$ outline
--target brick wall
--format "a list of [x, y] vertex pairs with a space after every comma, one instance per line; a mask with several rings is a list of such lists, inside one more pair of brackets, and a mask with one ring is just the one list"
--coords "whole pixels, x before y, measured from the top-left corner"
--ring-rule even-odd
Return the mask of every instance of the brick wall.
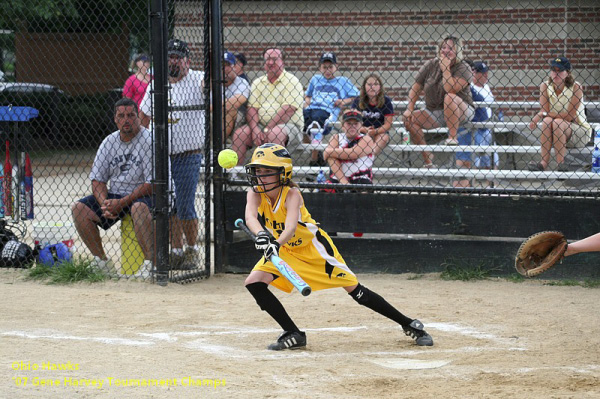
[[[361, 2], [305, 1], [251, 2], [227, 1], [223, 4], [224, 45], [228, 50], [245, 52], [249, 62], [247, 69], [251, 78], [262, 73], [262, 53], [265, 48], [276, 45], [287, 53], [286, 69], [296, 74], [305, 85], [316, 72], [319, 54], [327, 49], [338, 53], [339, 73], [351, 78], [358, 86], [367, 72], [378, 72], [384, 79], [389, 94], [396, 100], [404, 100], [416, 72], [426, 59], [435, 57], [438, 39], [449, 34], [464, 38], [464, 58], [484, 60], [491, 65], [490, 83], [498, 100], [538, 100], [538, 86], [548, 75], [548, 59], [564, 54], [572, 60], [575, 78], [584, 85], [586, 100], [600, 100], [600, 4], [593, 1], [581, 1], [579, 6], [571, 6], [572, 2], [556, 1], [543, 3], [548, 7], [536, 8], [521, 1], [504, 1], [505, 8], [492, 8], [497, 2], [464, 2], [460, 4], [474, 4], [471, 9], [450, 8], [443, 2], [431, 1], [426, 3], [414, 1], [397, 2], [371, 1]], [[178, 4], [176, 19], [177, 34], [184, 36], [201, 21], [200, 8], [192, 3]]]

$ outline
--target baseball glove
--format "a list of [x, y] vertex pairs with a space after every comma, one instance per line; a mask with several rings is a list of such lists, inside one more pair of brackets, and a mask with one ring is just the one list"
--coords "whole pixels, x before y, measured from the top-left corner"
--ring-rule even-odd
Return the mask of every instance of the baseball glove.
[[535, 234], [529, 237], [526, 241], [522, 243], [517, 253], [515, 261], [515, 269], [522, 275], [528, 277], [533, 277], [547, 270], [559, 261], [561, 261], [567, 248], [567, 241], [565, 237], [561, 232], [553, 231], [543, 231]]

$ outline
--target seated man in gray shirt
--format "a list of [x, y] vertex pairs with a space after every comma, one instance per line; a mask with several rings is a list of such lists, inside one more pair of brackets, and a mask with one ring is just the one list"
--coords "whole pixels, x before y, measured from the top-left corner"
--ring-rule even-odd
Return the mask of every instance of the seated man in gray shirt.
[[115, 122], [119, 130], [115, 131], [104, 139], [97, 152], [90, 175], [92, 183], [92, 195], [83, 198], [73, 204], [71, 208], [75, 225], [82, 240], [94, 256], [93, 266], [104, 271], [113, 271], [111, 264], [104, 251], [98, 227], [106, 230], [130, 213], [132, 217], [136, 237], [144, 253], [145, 260], [135, 276], [145, 278], [150, 277], [154, 258], [154, 230], [151, 211], [153, 207], [153, 191], [152, 140], [151, 133], [140, 124], [137, 105], [134, 101], [128, 98], [123, 98], [115, 103]]

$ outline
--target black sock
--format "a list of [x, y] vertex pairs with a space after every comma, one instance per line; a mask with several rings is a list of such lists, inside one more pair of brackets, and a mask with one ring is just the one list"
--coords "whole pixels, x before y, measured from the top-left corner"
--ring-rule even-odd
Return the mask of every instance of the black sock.
[[352, 298], [360, 304], [367, 307], [384, 316], [398, 323], [403, 326], [407, 326], [414, 320], [409, 318], [400, 312], [379, 295], [358, 283], [358, 287], [349, 294]]
[[268, 289], [267, 283], [257, 282], [246, 285], [246, 287], [254, 298], [261, 309], [261, 310], [265, 311], [280, 325], [284, 331], [300, 331], [287, 313], [283, 306], [276, 296]]

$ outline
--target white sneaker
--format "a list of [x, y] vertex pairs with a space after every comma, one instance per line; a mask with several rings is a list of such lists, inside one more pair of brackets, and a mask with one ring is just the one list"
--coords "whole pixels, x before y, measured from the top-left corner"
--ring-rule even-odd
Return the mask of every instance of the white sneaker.
[[180, 254], [172, 251], [169, 256], [171, 268], [174, 270], [178, 270], [184, 262], [185, 258], [185, 254], [182, 249], [182, 253]]
[[111, 259], [102, 259], [95, 255], [90, 265], [92, 268], [96, 270], [104, 273], [109, 274], [113, 273], [115, 270], [114, 264]]
[[182, 264], [178, 266], [178, 270], [192, 270], [198, 268], [199, 256], [199, 250], [195, 250], [189, 247], [185, 250]]
[[137, 278], [146, 279], [151, 277], [153, 270], [153, 265], [151, 261], [149, 260], [144, 260], [144, 261], [140, 266], [138, 270], [132, 277]]

